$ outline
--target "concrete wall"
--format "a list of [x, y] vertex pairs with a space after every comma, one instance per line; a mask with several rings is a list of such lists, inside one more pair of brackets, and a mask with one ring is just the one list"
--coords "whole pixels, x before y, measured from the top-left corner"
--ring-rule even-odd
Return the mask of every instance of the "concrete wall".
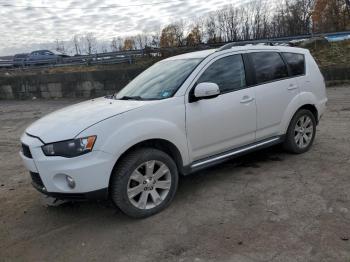
[[332, 84], [340, 83], [345, 82], [349, 82], [350, 80], [350, 64], [347, 66], [332, 66], [321, 68], [322, 73], [327, 83]]
[[[109, 94], [112, 94], [121, 89], [131, 80], [141, 72], [147, 68], [147, 66], [139, 66], [132, 68], [120, 68], [113, 70], [103, 70], [88, 72], [59, 73], [51, 74], [46, 74], [40, 73], [29, 75], [0, 76], [0, 99], [29, 99], [34, 97], [39, 98], [60, 98], [64, 97], [75, 98], [86, 98], [97, 97]], [[343, 82], [350, 81], [350, 66], [346, 67], [329, 67], [321, 69], [326, 80], [330, 85]]]
[[45, 74], [4, 76], [0, 77], [0, 99], [29, 99], [34, 97], [39, 98], [57, 98], [68, 97], [72, 98], [76, 97], [83, 98], [97, 97], [109, 94], [112, 94], [121, 89], [131, 80], [144, 70], [147, 67], [138, 67], [134, 68], [86, 72], [61, 73], [49, 74]]

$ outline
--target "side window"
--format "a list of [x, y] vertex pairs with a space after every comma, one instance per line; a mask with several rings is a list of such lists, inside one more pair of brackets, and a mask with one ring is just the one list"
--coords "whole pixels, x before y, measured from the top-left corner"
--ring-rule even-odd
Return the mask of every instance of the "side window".
[[291, 53], [282, 53], [284, 57], [290, 68], [292, 76], [304, 75], [305, 73], [305, 59], [303, 54]]
[[219, 86], [221, 92], [223, 93], [227, 92], [241, 89], [246, 86], [245, 74], [243, 60], [241, 55], [231, 55], [233, 56], [228, 56], [220, 59], [211, 64], [200, 77], [196, 83], [206, 82], [210, 82], [215, 83]]
[[261, 52], [257, 53], [251, 53], [250, 55], [255, 71], [257, 84], [271, 81], [276, 80], [283, 78], [288, 77], [288, 72], [287, 67], [281, 57], [279, 53], [275, 52]]

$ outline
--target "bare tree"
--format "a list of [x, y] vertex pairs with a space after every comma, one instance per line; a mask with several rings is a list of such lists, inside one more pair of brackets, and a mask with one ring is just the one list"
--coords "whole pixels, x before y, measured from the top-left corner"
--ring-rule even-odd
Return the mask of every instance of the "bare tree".
[[218, 26], [216, 21], [216, 17], [214, 13], [210, 13], [207, 18], [205, 22], [205, 31], [208, 43], [215, 43], [220, 42], [222, 41], [221, 37], [218, 36]]
[[241, 25], [242, 38], [246, 40], [251, 39], [251, 24], [250, 11], [248, 7], [246, 6], [242, 6], [240, 9], [240, 11], [242, 19], [242, 27]]
[[102, 43], [101, 46], [101, 52], [103, 53], [107, 53], [108, 51], [108, 49], [105, 43]]
[[58, 41], [60, 40], [56, 39], [56, 46], [55, 50], [60, 53], [66, 55], [68, 51], [65, 46], [65, 43], [62, 41]]
[[139, 49], [143, 49], [148, 45], [149, 41], [149, 36], [147, 34], [143, 33], [141, 34], [139, 34], [135, 36], [135, 40], [136, 48]]
[[118, 37], [114, 37], [111, 42], [111, 49], [113, 52], [120, 51], [122, 50], [123, 44], [123, 40], [119, 35]]
[[237, 41], [238, 39], [238, 31], [239, 23], [238, 10], [234, 5], [230, 5], [224, 10], [223, 10], [224, 30], [226, 34], [226, 40], [229, 41]]
[[87, 53], [89, 55], [93, 54], [97, 52], [97, 40], [93, 33], [87, 33], [84, 37], [84, 45], [85, 53]]
[[180, 46], [184, 45], [184, 35], [186, 24], [186, 22], [182, 19], [175, 23], [174, 24], [174, 32], [176, 40], [178, 44], [178, 46]]
[[75, 52], [76, 55], [80, 55], [81, 53], [81, 45], [80, 36], [76, 34], [76, 35], [73, 36], [73, 41], [72, 39], [73, 43]]

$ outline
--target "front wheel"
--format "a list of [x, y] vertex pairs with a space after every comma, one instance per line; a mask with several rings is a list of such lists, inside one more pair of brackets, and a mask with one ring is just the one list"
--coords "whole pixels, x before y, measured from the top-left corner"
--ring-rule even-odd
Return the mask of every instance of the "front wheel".
[[313, 143], [315, 137], [316, 131], [316, 121], [313, 113], [305, 109], [300, 109], [294, 116], [291, 121], [287, 131], [286, 138], [284, 144], [284, 148], [288, 151], [292, 153], [298, 154], [303, 153], [309, 150]]
[[159, 150], [150, 148], [143, 148], [131, 152], [121, 159], [112, 175], [110, 186], [111, 196], [112, 200], [126, 215], [137, 218], [147, 217], [159, 212], [165, 208], [173, 199], [177, 190], [178, 178], [178, 173], [176, 165], [171, 157]]

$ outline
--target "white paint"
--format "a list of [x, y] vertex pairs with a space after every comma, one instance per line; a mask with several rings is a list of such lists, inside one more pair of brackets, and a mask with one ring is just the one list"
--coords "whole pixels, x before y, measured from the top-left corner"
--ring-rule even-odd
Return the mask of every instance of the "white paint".
[[[173, 144], [179, 151], [184, 165], [190, 165], [194, 161], [256, 142], [265, 138], [272, 140], [277, 135], [285, 134], [290, 120], [300, 106], [308, 103], [317, 106], [319, 118], [324, 112], [327, 99], [324, 82], [316, 64], [308, 51], [303, 49], [286, 47], [245, 46], [217, 52], [209, 51], [197, 52], [179, 56], [170, 59], [186, 59], [202, 57], [203, 61], [199, 65], [191, 74], [172, 98], [155, 101], [147, 101], [117, 100], [101, 98], [74, 105], [55, 112], [37, 121], [25, 131], [30, 134], [41, 138], [45, 143], [95, 135], [97, 138], [92, 152], [78, 157], [70, 158], [45, 156], [40, 148], [43, 144], [40, 140], [24, 134], [20, 140], [30, 147], [34, 159], [27, 158], [21, 155], [27, 169], [40, 174], [44, 184], [49, 192], [82, 193], [108, 187], [109, 180], [114, 164], [124, 152], [137, 143], [151, 139], [163, 139]], [[257, 51], [268, 51], [266, 50], [304, 53], [306, 61], [306, 75], [261, 85], [222, 94], [215, 98], [189, 102], [190, 91], [203, 71], [215, 61], [229, 55]], [[59, 174], [67, 174], [75, 180], [77, 186], [73, 189], [65, 186]]]

